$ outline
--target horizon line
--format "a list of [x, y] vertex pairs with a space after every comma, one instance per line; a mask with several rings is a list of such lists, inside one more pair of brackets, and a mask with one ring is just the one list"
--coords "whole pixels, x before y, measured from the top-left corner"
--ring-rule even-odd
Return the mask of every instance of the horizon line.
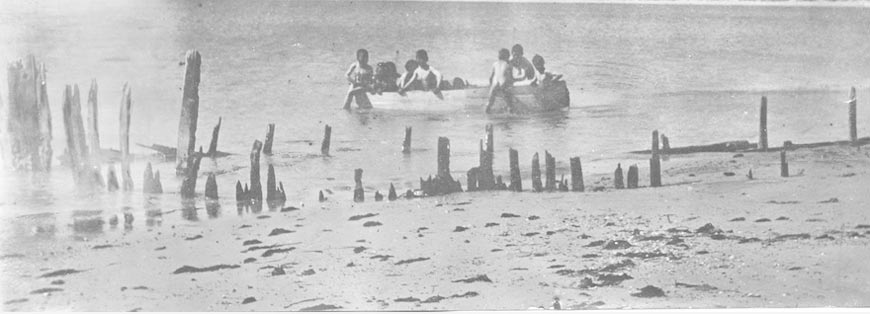
[[589, 4], [631, 4], [654, 5], [696, 5], [739, 6], [765, 6], [788, 7], [849, 7], [870, 8], [870, 0], [356, 0], [363, 2], [450, 2], [483, 3], [513, 3], [564, 4], [568, 3]]

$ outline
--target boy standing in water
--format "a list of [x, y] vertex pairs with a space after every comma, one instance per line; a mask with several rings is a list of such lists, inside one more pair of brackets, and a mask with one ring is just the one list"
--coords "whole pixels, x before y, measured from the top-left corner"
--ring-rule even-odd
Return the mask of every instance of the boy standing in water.
[[355, 99], [359, 108], [367, 109], [372, 107], [368, 98], [365, 92], [371, 89], [373, 81], [373, 69], [368, 63], [368, 52], [364, 49], [359, 49], [356, 54], [357, 62], [353, 63], [347, 71], [346, 76], [350, 84], [343, 109], [348, 110], [350, 109], [351, 102]]
[[503, 97], [507, 105], [508, 112], [513, 112], [513, 109], [511, 89], [513, 82], [512, 67], [509, 62], [510, 54], [508, 50], [503, 48], [499, 52], [498, 58], [499, 60], [493, 64], [490, 80], [490, 87], [488, 103], [485, 112], [490, 113], [495, 100], [496, 95], [499, 94]]

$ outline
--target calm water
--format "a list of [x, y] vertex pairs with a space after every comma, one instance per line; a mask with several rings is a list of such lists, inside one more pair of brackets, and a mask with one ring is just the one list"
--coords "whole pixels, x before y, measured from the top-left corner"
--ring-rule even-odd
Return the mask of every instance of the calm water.
[[[87, 192], [74, 187], [70, 173], [58, 164], [49, 176], [4, 173], [0, 182], [0, 217], [4, 217], [3, 238], [6, 246], [97, 231], [69, 227], [75, 217], [104, 217], [130, 211], [136, 218], [134, 230], [156, 223], [155, 213], [166, 212], [161, 219], [207, 222], [216, 217], [239, 217], [233, 204], [235, 180], [247, 181], [251, 142], [265, 137], [267, 123], [277, 123], [273, 163], [288, 192], [289, 204], [316, 208], [317, 190], [330, 189], [332, 200], [349, 201], [353, 169], [364, 168], [363, 182], [370, 194], [394, 182], [400, 190], [418, 187], [417, 179], [435, 172], [435, 145], [438, 136], [449, 136], [452, 145], [454, 177], [464, 181], [466, 170], [477, 163], [477, 144], [487, 122], [495, 125], [496, 173], [507, 173], [507, 148], [518, 148], [525, 177], [532, 153], [549, 150], [563, 169], [569, 156], [581, 156], [586, 174], [611, 172], [617, 162], [645, 164], [644, 156], [625, 155], [626, 151], [647, 148], [651, 129], [667, 134], [675, 146], [744, 139], [754, 141], [757, 129], [757, 107], [761, 94], [769, 95], [770, 143], [834, 140], [848, 137], [846, 100], [849, 86], [859, 86], [859, 99], [868, 99], [870, 82], [870, 10], [861, 8], [593, 4], [405, 3], [389, 2], [197, 1], [2, 1], [0, 7], [0, 59], [7, 63], [31, 52], [47, 64], [54, 129], [55, 157], [63, 152], [64, 139], [60, 98], [65, 84], [79, 84], [84, 90], [93, 77], [100, 83], [100, 128], [103, 147], [118, 148], [118, 105], [124, 81], [133, 85], [132, 143], [175, 145], [184, 68], [180, 64], [187, 49], [198, 49], [203, 57], [198, 142], [206, 146], [215, 122], [224, 117], [218, 149], [237, 154], [217, 161], [204, 160], [201, 173], [216, 171], [224, 208], [206, 212], [201, 200], [195, 209], [184, 210], [177, 193], [180, 180], [171, 175], [174, 162], [157, 163], [167, 194], [146, 200], [139, 191], [147, 151], [134, 146], [134, 153], [142, 156], [132, 168], [137, 190], [131, 193]], [[542, 54], [550, 70], [564, 74], [571, 92], [572, 108], [564, 113], [527, 117], [488, 117], [479, 113], [425, 114], [410, 112], [346, 112], [340, 109], [346, 87], [342, 77], [357, 48], [368, 48], [372, 61], [405, 61], [420, 47], [428, 50], [432, 64], [448, 77], [459, 76], [478, 83], [485, 83], [499, 48], [523, 43], [527, 56]], [[333, 125], [333, 158], [318, 157], [324, 123]], [[413, 155], [405, 156], [399, 152], [405, 126], [413, 126]], [[870, 134], [870, 109], [859, 109], [859, 135]], [[8, 90], [0, 89], [5, 104]]]

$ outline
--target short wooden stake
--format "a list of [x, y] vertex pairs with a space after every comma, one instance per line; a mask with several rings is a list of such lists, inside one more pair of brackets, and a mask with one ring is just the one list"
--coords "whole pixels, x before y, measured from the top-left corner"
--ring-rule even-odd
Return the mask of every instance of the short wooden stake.
[[668, 154], [670, 147], [669, 139], [665, 134], [661, 134], [661, 142], [662, 146], [661, 150], [661, 154]]
[[185, 169], [189, 166], [186, 162], [194, 160], [187, 157], [194, 154], [195, 146], [195, 136], [197, 127], [199, 100], [198, 89], [200, 81], [200, 75], [201, 57], [198, 51], [194, 50], [189, 50], [186, 55], [186, 66], [185, 70], [181, 113], [179, 122], [178, 141], [176, 153], [176, 173], [180, 175], [185, 173]]
[[204, 194], [206, 198], [206, 199], [210, 199], [215, 200], [219, 198], [218, 195], [217, 187], [216, 178], [214, 173], [210, 173], [212, 174], [209, 174], [206, 181]]
[[252, 149], [250, 155], [251, 168], [250, 171], [250, 190], [247, 194], [253, 202], [262, 202], [263, 198], [262, 188], [260, 178], [260, 163], [259, 163], [262, 144], [259, 140], [255, 140], [252, 146]]
[[153, 189], [153, 193], [163, 193], [163, 189], [160, 177], [160, 173], [159, 170], [155, 170], [154, 174]]
[[361, 180], [363, 172], [363, 170], [358, 168], [359, 169], [355, 169], [354, 174], [355, 187], [354, 192], [354, 202], [363, 202], [364, 200], [364, 192]]
[[405, 134], [403, 143], [402, 148], [402, 152], [405, 154], [410, 154], [411, 150], [411, 139], [412, 129], [410, 126], [406, 126], [405, 129]]
[[478, 188], [479, 181], [479, 168], [477, 167], [473, 167], [468, 170], [467, 175], [467, 186], [466, 191], [476, 191], [480, 188]]
[[621, 164], [618, 164], [618, 165], [614, 173], [614, 187], [617, 189], [624, 189], [625, 187], [623, 177], [623, 169], [621, 168]]
[[327, 200], [325, 196], [324, 195], [323, 191], [322, 190], [320, 191], [319, 192], [318, 198], [319, 202], [325, 202]]
[[500, 175], [496, 177], [495, 185], [495, 189], [498, 190], [507, 190], [507, 186], [503, 181], [503, 179], [501, 175]]
[[554, 191], [556, 188], [555, 183], [556, 185], [555, 172], [555, 158], [550, 155], [549, 152], [545, 151], [545, 190], [550, 191]]
[[571, 190], [577, 192], [584, 192], [585, 190], [583, 179], [582, 167], [580, 157], [574, 157], [570, 159], [571, 175]]
[[209, 146], [209, 149], [207, 155], [210, 157], [214, 158], [216, 155], [217, 151], [217, 147], [220, 129], [222, 122], [222, 117], [219, 117], [219, 120], [213, 130], [212, 135]]
[[541, 181], [541, 173], [538, 153], [537, 152], [533, 155], [532, 162], [532, 166], [531, 175], [533, 187], [533, 191], [538, 192], [543, 192], [543, 187]]
[[321, 150], [321, 154], [324, 156], [329, 156], [330, 147], [331, 139], [331, 130], [332, 130], [331, 126], [327, 125], [325, 125], [324, 132], [324, 136], [322, 141]]
[[376, 202], [384, 201], [383, 200], [383, 195], [378, 191], [376, 191], [374, 195], [374, 198]]
[[280, 200], [280, 192], [277, 188], [277, 184], [275, 172], [273, 165], [269, 163], [267, 171], [267, 181], [266, 198], [267, 202], [274, 202]]
[[638, 188], [638, 167], [635, 165], [633, 165], [629, 167], [627, 174], [627, 187], [630, 189]]
[[850, 136], [850, 140], [853, 145], [857, 144], [858, 140], [857, 131], [857, 102], [856, 91], [855, 87], [851, 87], [849, 99], [849, 114]]
[[767, 116], [767, 100], [766, 96], [762, 96], [761, 99], [759, 118], [759, 132], [758, 149], [763, 150], [768, 150], [768, 139]]
[[388, 200], [390, 201], [394, 201], [398, 199], [394, 185], [391, 182], [388, 194]]
[[245, 191], [240, 181], [238, 179], [235, 187], [236, 193], [236, 202], [239, 203], [245, 202], [246, 203], [250, 201], [250, 198], [245, 195]]
[[523, 190], [521, 176], [519, 168], [518, 154], [517, 150], [511, 148], [509, 151], [510, 182], [508, 189], [512, 191], [520, 192]]
[[120, 136], [119, 138], [120, 142], [119, 146], [121, 151], [121, 173], [123, 190], [128, 191], [133, 189], [133, 181], [131, 176], [130, 163], [130, 151], [129, 138], [131, 118], [130, 119], [131, 99], [131, 88], [125, 83], [122, 90], [122, 97], [120, 105], [120, 111], [119, 124], [120, 128], [119, 132]]
[[789, 177], [789, 166], [786, 157], [786, 145], [784, 144], [780, 152], [781, 162], [781, 176], [784, 177]]
[[86, 127], [88, 140], [86, 145], [89, 147], [90, 151], [91, 164], [97, 164], [100, 160], [101, 153], [98, 120], [98, 100], [97, 96], [98, 92], [98, 86], [96, 81], [94, 78], [91, 82], [88, 98], [86, 120]]
[[267, 128], [267, 132], [264, 143], [263, 147], [262, 152], [265, 155], [272, 155], [272, 146], [274, 138], [275, 125], [274, 123], [270, 123]]
[[115, 170], [114, 164], [113, 164], [109, 166], [107, 176], [107, 187], [108, 191], [115, 191], [119, 189], [119, 185], [117, 177]]

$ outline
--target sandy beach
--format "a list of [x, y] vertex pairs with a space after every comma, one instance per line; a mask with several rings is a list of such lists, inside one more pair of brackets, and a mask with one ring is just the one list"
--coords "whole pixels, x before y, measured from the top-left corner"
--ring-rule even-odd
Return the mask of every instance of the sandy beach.
[[[870, 218], [869, 205], [870, 155], [863, 147], [833, 146], [788, 152], [792, 177], [780, 178], [778, 152], [673, 156], [663, 164], [664, 187], [632, 190], [613, 190], [610, 176], [587, 177], [587, 193], [477, 192], [419, 199], [357, 203], [336, 199], [299, 208], [290, 207], [204, 228], [196, 224], [152, 224], [145, 232], [125, 233], [122, 226], [105, 226], [105, 235], [96, 240], [82, 238], [70, 243], [52, 241], [17, 252], [2, 252], [3, 311], [85, 310], [89, 311], [408, 310], [459, 310], [551, 308], [557, 296], [562, 309], [805, 307], [864, 307], [870, 305], [870, 263]], [[641, 186], [648, 185], [648, 168], [641, 165]]]

